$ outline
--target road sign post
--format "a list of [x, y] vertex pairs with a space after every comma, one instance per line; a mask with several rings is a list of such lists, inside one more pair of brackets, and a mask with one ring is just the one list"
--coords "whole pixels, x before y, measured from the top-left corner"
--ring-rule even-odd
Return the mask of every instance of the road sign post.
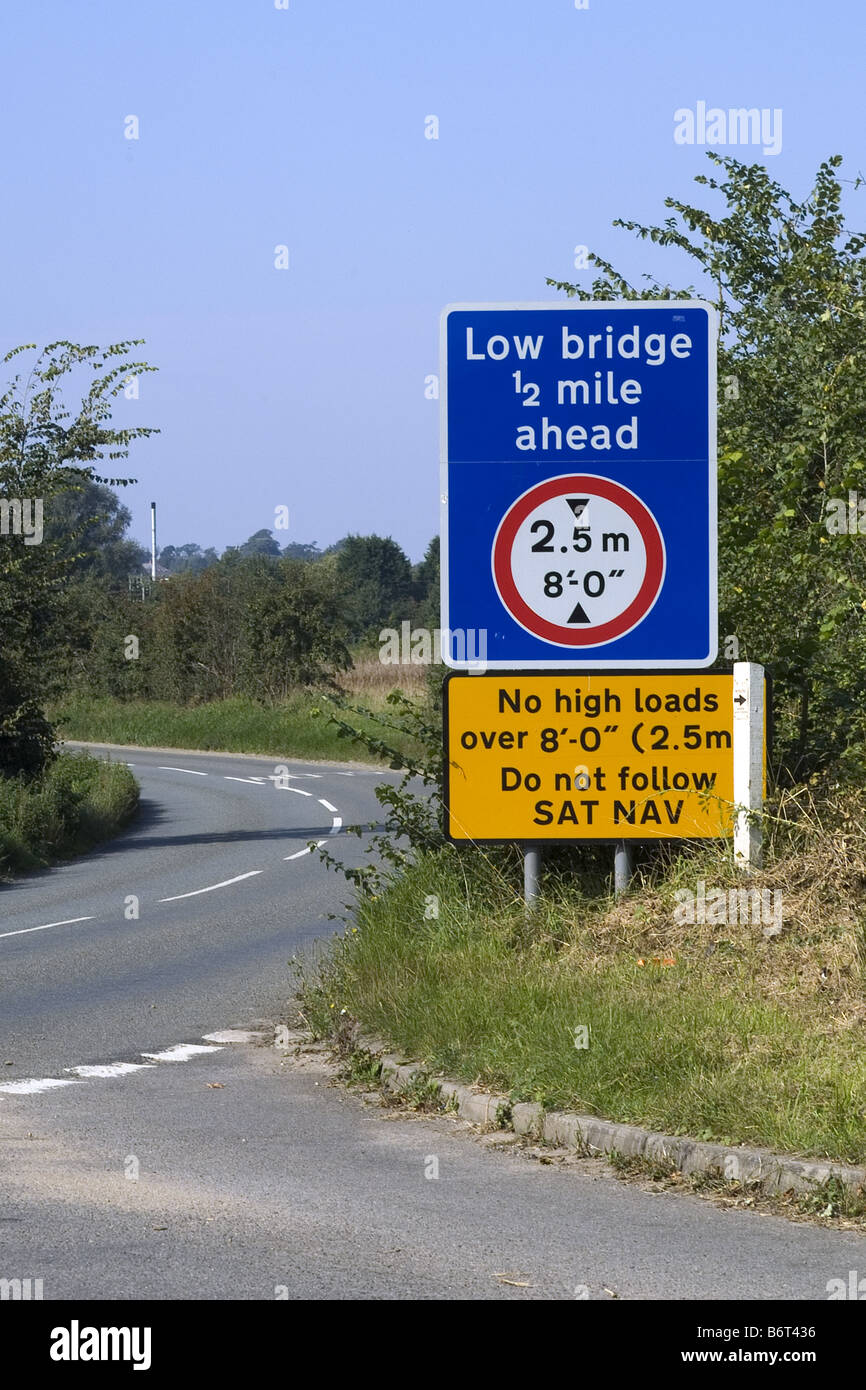
[[763, 809], [765, 785], [765, 757], [764, 752], [766, 719], [765, 696], [765, 673], [761, 666], [753, 663], [739, 662], [734, 665], [733, 724], [734, 800], [737, 808], [734, 838], [734, 863], [746, 871], [761, 867], [763, 837], [760, 815]]
[[[614, 889], [624, 891], [631, 876], [633, 843], [639, 839], [734, 835], [736, 862], [748, 866], [760, 860], [760, 829], [753, 814], [763, 802], [764, 681], [761, 667], [738, 663], [734, 694], [731, 675], [705, 675], [717, 654], [716, 542], [716, 310], [703, 301], [671, 299], [553, 303], [455, 304], [444, 309], [441, 322], [441, 541], [443, 661], [455, 669], [446, 682], [447, 817], [450, 838], [523, 843], [526, 901], [537, 893], [538, 846], [549, 840], [606, 840], [615, 845]], [[471, 661], [455, 654], [452, 635], [478, 633]], [[488, 673], [467, 682], [459, 673], [479, 669], [478, 648]]]

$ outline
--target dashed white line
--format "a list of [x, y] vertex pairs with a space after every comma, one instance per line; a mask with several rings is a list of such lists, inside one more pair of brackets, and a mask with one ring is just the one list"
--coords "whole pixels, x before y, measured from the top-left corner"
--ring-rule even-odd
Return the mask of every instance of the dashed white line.
[[289, 787], [282, 787], [278, 786], [276, 789], [289, 791], [307, 797], [312, 797], [313, 794], [297, 788]]
[[162, 903], [180, 900], [210, 892], [218, 889], [257, 875], [263, 872], [262, 870], [255, 870], [204, 888], [186, 893], [165, 898], [157, 901]]
[[35, 1094], [59, 1088], [77, 1085], [86, 1080], [107, 1079], [153, 1069], [161, 1062], [185, 1062], [197, 1056], [223, 1050], [221, 1046], [213, 1045], [216, 1040], [231, 1042], [251, 1041], [265, 1035], [241, 1030], [229, 1030], [220, 1034], [206, 1035], [204, 1044], [177, 1044], [157, 1052], [139, 1054], [147, 1060], [140, 1062], [116, 1062], [105, 1064], [87, 1064], [64, 1068], [64, 1071], [77, 1079], [50, 1077], [25, 1079], [0, 1083], [0, 1092], [13, 1095]]
[[108, 1078], [115, 1076], [124, 1075], [146, 1069], [152, 1069], [156, 1064], [151, 1062], [137, 1063], [119, 1062], [119, 1063], [88, 1065], [82, 1065], [63, 1069], [83, 1079], [100, 1078]]
[[320, 804], [330, 812], [336, 814], [338, 809], [324, 798], [318, 798]]
[[254, 784], [260, 786], [264, 786], [264, 778], [260, 777], [239, 777], [226, 775], [223, 780], [233, 780], [237, 782], [241, 782]]
[[67, 1086], [79, 1084], [78, 1082], [66, 1079], [54, 1078], [40, 1078], [15, 1081], [0, 1084], [0, 1092], [11, 1094], [31, 1094]]
[[35, 927], [24, 929], [20, 929], [10, 932], [0, 933], [0, 939], [28, 933], [40, 931], [59, 926], [73, 924], [84, 921], [93, 920], [93, 916], [84, 916], [73, 919], [67, 919]]
[[342, 827], [343, 823], [342, 818], [336, 815], [333, 819], [331, 829], [328, 834], [332, 835], [337, 834]]
[[177, 1044], [159, 1052], [153, 1053], [141, 1052], [141, 1056], [153, 1062], [180, 1062], [188, 1060], [193, 1056], [223, 1050], [220, 1046], [214, 1045], [192, 1044]]
[[[311, 852], [311, 848], [310, 846], [289, 856], [284, 857], [284, 862], [288, 862], [299, 858]], [[320, 847], [326, 843], [326, 840], [320, 840], [316, 842], [316, 847]]]
[[198, 776], [206, 777], [210, 775], [209, 773], [183, 768], [158, 765], [158, 770], [168, 770], [180, 772]]

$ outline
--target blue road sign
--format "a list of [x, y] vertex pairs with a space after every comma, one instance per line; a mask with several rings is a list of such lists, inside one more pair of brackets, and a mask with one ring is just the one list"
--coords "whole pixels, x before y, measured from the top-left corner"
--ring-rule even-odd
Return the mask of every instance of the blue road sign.
[[716, 311], [699, 300], [451, 305], [442, 312], [441, 439], [443, 659], [451, 666], [523, 669], [696, 668], [712, 665], [717, 651], [716, 528]]

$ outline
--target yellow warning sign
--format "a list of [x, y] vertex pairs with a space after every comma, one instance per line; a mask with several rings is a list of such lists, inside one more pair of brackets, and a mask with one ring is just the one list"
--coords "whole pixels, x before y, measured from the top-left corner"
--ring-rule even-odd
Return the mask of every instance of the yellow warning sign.
[[452, 673], [445, 682], [446, 830], [452, 840], [506, 841], [605, 840], [726, 836], [733, 832], [733, 675], [725, 674], [642, 673], [625, 675], [516, 672], [478, 675]]

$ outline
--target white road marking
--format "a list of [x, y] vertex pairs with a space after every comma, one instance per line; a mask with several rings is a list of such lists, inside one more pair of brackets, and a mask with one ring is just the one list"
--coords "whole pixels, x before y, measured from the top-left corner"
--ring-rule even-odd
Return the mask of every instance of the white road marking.
[[342, 827], [343, 823], [342, 818], [338, 816], [334, 816], [331, 829], [328, 834], [332, 835], [337, 834]]
[[186, 773], [189, 775], [194, 775], [206, 777], [209, 773], [183, 768], [158, 765], [158, 770], [171, 770]]
[[285, 778], [297, 779], [300, 778], [313, 778], [321, 780], [320, 774], [299, 773], [285, 772], [278, 774], [269, 774], [267, 779], [279, 783]]
[[139, 1054], [147, 1060], [140, 1062], [117, 1062], [106, 1064], [85, 1064], [63, 1069], [77, 1080], [56, 1077], [32, 1078], [0, 1083], [0, 1093], [24, 1095], [38, 1093], [79, 1084], [90, 1079], [107, 1079], [153, 1069], [161, 1062], [185, 1062], [197, 1056], [223, 1050], [222, 1043], [250, 1043], [265, 1037], [264, 1031], [228, 1029], [205, 1035], [201, 1044], [177, 1044], [157, 1052]]
[[0, 939], [4, 938], [43, 930], [63, 925], [73, 924], [89, 920], [93, 920], [93, 916], [86, 916], [73, 919], [64, 919], [64, 920], [26, 929], [21, 929], [0, 934]]
[[225, 775], [223, 780], [233, 780], [238, 782], [251, 783], [256, 785], [263, 786], [264, 782], [264, 778], [258, 777], [249, 778], [232, 776]]
[[56, 1078], [41, 1078], [16, 1081], [0, 1084], [0, 1092], [12, 1094], [31, 1094], [56, 1088], [79, 1084], [75, 1081]]
[[224, 1029], [204, 1036], [203, 1040], [207, 1042], [228, 1043], [232, 1044], [239, 1043], [248, 1043], [265, 1037], [267, 1035], [262, 1031], [235, 1029]]
[[[284, 857], [284, 862], [288, 862], [299, 858], [311, 852], [310, 846], [289, 856]], [[321, 840], [315, 843], [317, 848], [325, 844], [326, 840]]]
[[196, 1044], [178, 1044], [156, 1053], [140, 1053], [141, 1056], [153, 1062], [179, 1062], [188, 1060], [194, 1055], [210, 1053], [222, 1050], [220, 1046]]
[[324, 798], [318, 798], [320, 804], [330, 812], [336, 814], [338, 809]]
[[313, 794], [304, 790], [291, 787], [277, 787], [274, 789], [286, 790], [307, 797], [312, 797]]
[[237, 876], [236, 877], [204, 888], [186, 893], [165, 898], [157, 901], [162, 903], [180, 900], [210, 892], [235, 883], [264, 872], [261, 870], [256, 870]]
[[86, 1065], [64, 1068], [65, 1071], [85, 1079], [94, 1078], [107, 1078], [153, 1068], [155, 1063], [138, 1063], [121, 1062], [108, 1064]]

